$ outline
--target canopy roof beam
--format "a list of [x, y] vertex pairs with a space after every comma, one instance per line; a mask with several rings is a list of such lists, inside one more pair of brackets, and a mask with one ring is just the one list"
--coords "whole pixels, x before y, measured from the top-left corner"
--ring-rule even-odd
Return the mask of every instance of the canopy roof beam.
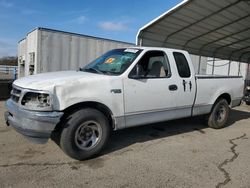
[[212, 41], [207, 43], [202, 46], [201, 45], [200, 52], [201, 54], [202, 52], [202, 50], [206, 47], [210, 45], [226, 39], [232, 37], [241, 33], [243, 33], [247, 31], [250, 31], [250, 27], [249, 27], [247, 28], [246, 28], [240, 31], [233, 33], [232, 33], [229, 35], [225, 35], [225, 36]]
[[249, 17], [250, 17], [250, 14], [245, 15], [247, 16], [241, 17], [231, 22], [216, 28], [205, 33], [190, 39], [184, 44], [183, 49], [187, 48], [186, 47], [190, 42], [202, 37], [206, 35], [210, 34], [219, 30], [220, 29], [222, 29], [233, 24], [245, 19]]
[[183, 2], [171, 9], [140, 29], [137, 35], [137, 42], [144, 46], [154, 46], [174, 48], [187, 50], [192, 54], [229, 60], [232, 61], [239, 61], [248, 63], [250, 58], [250, 0], [184, 0]]
[[250, 37], [247, 38], [243, 39], [242, 39], [228, 44], [223, 46], [221, 46], [217, 48], [213, 51], [214, 56], [216, 56], [216, 55], [218, 52], [220, 50], [227, 47], [237, 44], [241, 42], [242, 42], [246, 41], [250, 39]]
[[[167, 36], [165, 40], [164, 41], [165, 44], [171, 36], [172, 38], [172, 36], [177, 34], [178, 33], [183, 31], [188, 28], [190, 28], [190, 27], [199, 23], [211, 17], [212, 16], [216, 15], [215, 14], [220, 12], [224, 10], [229, 8], [230, 7], [235, 6], [233, 5], [237, 4], [243, 0], [237, 0], [236, 2], [220, 9], [215, 12], [213, 12], [210, 14], [206, 16], [201, 19], [194, 22], [178, 30]], [[191, 0], [190, 2], [192, 2]]]

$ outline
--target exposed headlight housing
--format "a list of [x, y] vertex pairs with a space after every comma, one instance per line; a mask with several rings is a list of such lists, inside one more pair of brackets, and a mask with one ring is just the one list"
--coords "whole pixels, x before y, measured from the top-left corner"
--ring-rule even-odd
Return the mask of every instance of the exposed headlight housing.
[[34, 92], [28, 91], [30, 92], [25, 93], [21, 101], [21, 105], [25, 108], [30, 110], [39, 111], [51, 111], [52, 109], [52, 98], [50, 94], [49, 93], [39, 92]]

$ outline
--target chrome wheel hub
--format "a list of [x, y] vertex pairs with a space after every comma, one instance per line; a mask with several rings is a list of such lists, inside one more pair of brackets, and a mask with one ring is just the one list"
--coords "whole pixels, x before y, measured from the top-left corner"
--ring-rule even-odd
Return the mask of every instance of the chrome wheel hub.
[[93, 148], [99, 143], [102, 136], [102, 130], [100, 124], [95, 121], [89, 121], [85, 122], [78, 127], [75, 133], [75, 143], [78, 148], [84, 150], [89, 150]]

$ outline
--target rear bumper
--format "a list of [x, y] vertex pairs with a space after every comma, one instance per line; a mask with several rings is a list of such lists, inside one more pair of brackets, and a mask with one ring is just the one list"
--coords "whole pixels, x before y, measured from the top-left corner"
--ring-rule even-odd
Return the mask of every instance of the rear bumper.
[[7, 125], [11, 125], [16, 131], [20, 133], [26, 137], [30, 140], [37, 143], [44, 143], [48, 141], [48, 140], [51, 136], [52, 131], [54, 130], [56, 125], [60, 122], [60, 118], [62, 117], [63, 113], [64, 112], [42, 112], [30, 111], [22, 109], [16, 104], [11, 100], [9, 99], [6, 103], [7, 110], [8, 110], [5, 114], [5, 118]]

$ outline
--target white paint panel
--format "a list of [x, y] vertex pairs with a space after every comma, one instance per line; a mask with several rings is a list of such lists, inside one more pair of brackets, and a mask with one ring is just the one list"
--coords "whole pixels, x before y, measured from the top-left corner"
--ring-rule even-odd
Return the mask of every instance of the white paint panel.
[[215, 101], [218, 97], [219, 96], [224, 93], [228, 93], [231, 97], [231, 100], [240, 99], [243, 95], [243, 90], [244, 80], [241, 78], [220, 78], [218, 79], [215, 78], [211, 79], [197, 79], [197, 95], [196, 99], [195, 104], [199, 106], [202, 105], [206, 105], [208, 104], [213, 105]]

